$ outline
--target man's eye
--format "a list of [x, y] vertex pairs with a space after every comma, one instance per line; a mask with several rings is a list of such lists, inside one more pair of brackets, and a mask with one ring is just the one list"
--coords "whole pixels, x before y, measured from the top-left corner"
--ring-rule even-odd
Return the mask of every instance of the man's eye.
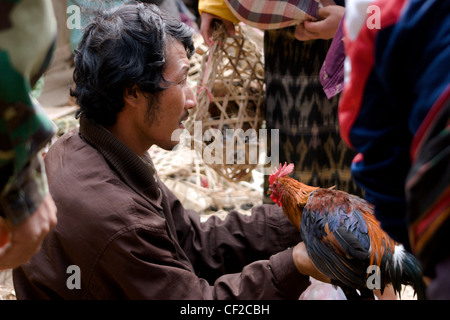
[[178, 84], [180, 85], [184, 85], [183, 86], [187, 84], [187, 76], [186, 76], [180, 81], [179, 82]]

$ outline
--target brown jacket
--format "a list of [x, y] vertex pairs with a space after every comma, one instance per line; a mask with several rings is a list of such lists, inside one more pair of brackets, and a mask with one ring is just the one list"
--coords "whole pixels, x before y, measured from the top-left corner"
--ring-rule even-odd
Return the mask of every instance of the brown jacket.
[[[303, 276], [296, 270], [289, 247], [297, 244], [300, 240], [298, 233], [288, 222], [279, 208], [274, 205], [263, 205], [255, 208], [250, 217], [232, 211], [223, 222], [214, 216], [202, 224], [196, 212], [184, 209], [179, 201], [158, 178], [149, 157], [140, 158], [103, 128], [82, 117], [79, 128], [61, 137], [52, 147], [45, 158], [50, 190], [58, 209], [58, 224], [45, 240], [39, 253], [34, 256], [30, 262], [14, 270], [14, 284], [18, 299], [279, 299], [297, 299], [309, 284], [308, 277]], [[79, 266], [80, 289], [69, 285], [77, 275], [71, 265]]]

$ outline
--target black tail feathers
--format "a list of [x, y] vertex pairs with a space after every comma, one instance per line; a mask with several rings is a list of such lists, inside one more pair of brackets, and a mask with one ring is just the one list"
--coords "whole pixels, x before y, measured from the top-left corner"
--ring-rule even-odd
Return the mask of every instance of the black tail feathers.
[[425, 300], [425, 294], [426, 286], [423, 280], [422, 268], [420, 263], [415, 256], [408, 252], [401, 246], [396, 246], [396, 251], [393, 258], [387, 267], [387, 274], [390, 279], [386, 282], [391, 282], [395, 292], [400, 295], [402, 289], [402, 285], [411, 286], [414, 290], [418, 300]]

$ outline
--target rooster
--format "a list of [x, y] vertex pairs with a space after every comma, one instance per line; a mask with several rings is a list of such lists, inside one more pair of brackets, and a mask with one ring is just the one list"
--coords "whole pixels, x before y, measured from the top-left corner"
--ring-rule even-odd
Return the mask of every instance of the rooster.
[[272, 200], [281, 207], [289, 220], [300, 232], [310, 258], [319, 271], [331, 279], [331, 284], [341, 287], [348, 299], [373, 299], [373, 285], [368, 287], [370, 266], [374, 265], [374, 275], [380, 278], [380, 289], [382, 294], [386, 285], [391, 284], [396, 294], [401, 292], [401, 285], [411, 285], [416, 293], [419, 300], [424, 298], [425, 285], [423, 281], [421, 267], [417, 259], [387, 235], [381, 228], [373, 213], [373, 206], [359, 197], [337, 190], [308, 186], [288, 176], [294, 170], [294, 164], [285, 164], [274, 170], [269, 178], [269, 193]]

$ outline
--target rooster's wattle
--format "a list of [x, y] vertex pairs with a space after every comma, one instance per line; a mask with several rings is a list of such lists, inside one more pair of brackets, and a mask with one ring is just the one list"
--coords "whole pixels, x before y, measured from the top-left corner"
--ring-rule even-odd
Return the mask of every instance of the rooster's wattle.
[[[342, 191], [308, 186], [288, 176], [293, 170], [294, 164], [283, 165], [273, 171], [269, 179], [270, 187], [269, 191], [271, 199], [281, 207], [291, 223], [300, 231], [308, 253], [316, 268], [330, 278], [333, 284], [341, 287], [346, 295], [350, 299], [373, 297], [372, 290], [374, 286], [367, 286], [368, 278], [371, 274], [370, 270], [376, 271], [381, 291], [390, 283], [396, 293], [400, 293], [402, 284], [412, 286], [417, 295], [418, 299], [424, 299], [425, 286], [422, 277], [422, 272], [420, 264], [414, 256], [405, 250], [401, 244], [397, 243], [382, 230], [378, 221], [374, 216], [372, 205], [360, 198]], [[359, 295], [355, 289], [359, 290]]]

